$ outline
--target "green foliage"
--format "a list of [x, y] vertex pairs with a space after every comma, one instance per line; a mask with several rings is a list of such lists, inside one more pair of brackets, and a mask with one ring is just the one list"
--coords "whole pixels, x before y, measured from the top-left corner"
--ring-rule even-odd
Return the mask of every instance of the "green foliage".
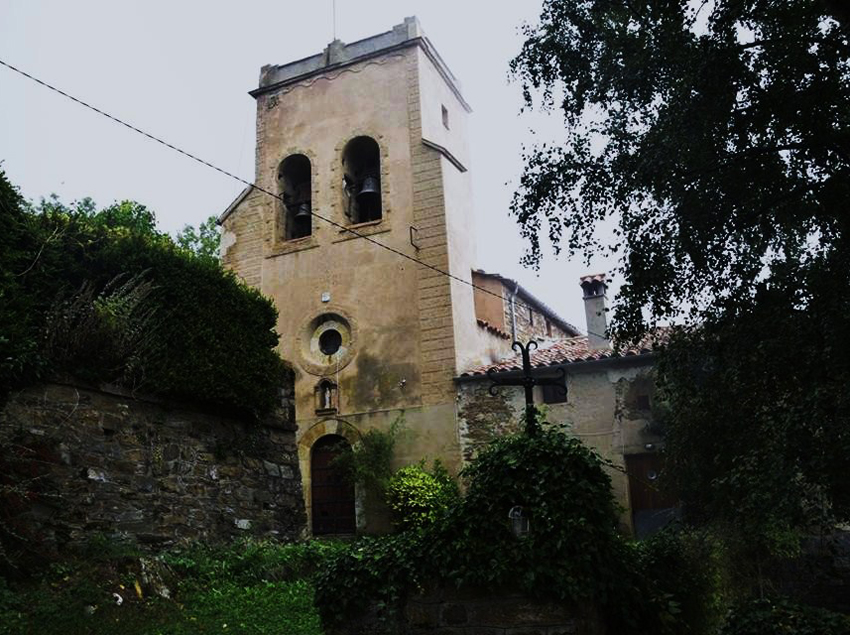
[[[530, 437], [524, 434], [509, 435], [496, 439], [462, 474], [469, 484], [463, 502], [452, 515], [449, 526], [444, 524], [441, 538], [447, 542], [443, 555], [435, 556], [454, 571], [453, 576], [459, 584], [486, 585], [516, 585], [524, 592], [574, 601], [591, 597], [602, 600], [610, 589], [620, 553], [616, 531], [617, 512], [610, 488], [610, 480], [599, 457], [577, 439], [554, 427]], [[530, 532], [518, 540], [512, 532], [508, 513], [514, 506], [521, 506], [530, 523]]]
[[459, 493], [457, 483], [438, 460], [434, 462], [432, 471], [428, 472], [425, 468], [423, 459], [420, 463], [404, 467], [394, 473], [389, 480], [387, 487], [387, 502], [393, 514], [396, 525], [401, 529], [420, 528], [433, 523], [457, 500]]
[[787, 634], [802, 635], [850, 635], [850, 617], [822, 609], [799, 605], [783, 598], [754, 600], [736, 607], [729, 615], [727, 620], [720, 632], [721, 635], [783, 635]]
[[5, 173], [0, 169], [0, 223], [3, 227], [0, 237], [0, 403], [4, 402], [9, 390], [17, 384], [30, 381], [41, 373], [43, 361], [39, 353], [38, 320], [34, 307], [38, 303], [27, 291], [26, 276], [32, 270], [40, 245], [38, 237], [29, 230], [29, 218], [22, 208], [22, 198], [5, 177]]
[[697, 635], [714, 635], [723, 621], [730, 604], [744, 591], [737, 586], [736, 567], [723, 540], [707, 530], [694, 530], [676, 526], [670, 526], [635, 545], [640, 569], [651, 578], [654, 596], [667, 607], [667, 625], [673, 632]]
[[843, 242], [843, 213], [850, 198], [850, 111], [844, 107], [850, 98], [850, 44], [846, 36], [850, 15], [835, 3], [816, 0], [768, 3], [751, 0], [698, 3], [681, 0], [666, 3], [545, 0], [539, 24], [525, 27], [526, 42], [510, 68], [523, 87], [526, 106], [560, 107], [566, 129], [564, 146], [538, 145], [525, 153], [526, 168], [512, 207], [530, 247], [527, 261], [535, 265], [540, 259], [539, 234], [545, 221], [554, 244], [589, 257], [599, 249], [597, 226], [610, 218], [619, 224], [613, 248], [624, 251], [623, 286], [614, 315], [621, 330], [641, 332], [645, 309], [653, 317], [671, 317], [679, 307], [696, 312], [707, 302], [729, 297], [748, 297], [765, 266], [785, 265], [804, 270], [810, 257]]
[[343, 550], [332, 555], [315, 579], [315, 604], [323, 623], [328, 626], [343, 624], [375, 606], [381, 618], [390, 620], [394, 618], [403, 599], [434, 571], [428, 565], [426, 556], [428, 535], [422, 531], [408, 531], [379, 537], [363, 537]]
[[289, 372], [275, 352], [277, 312], [270, 301], [221, 268], [216, 259], [195, 255], [156, 230], [154, 214], [138, 203], [120, 202], [99, 211], [89, 198], [67, 207], [53, 197], [36, 207], [25, 205], [3, 175], [0, 179], [0, 219], [6, 228], [0, 249], [0, 355], [0, 398], [12, 388], [51, 374], [69, 374], [89, 381], [115, 383], [163, 396], [191, 400], [237, 412], [263, 416], [278, 404], [278, 391], [287, 381]]
[[[164, 553], [158, 558], [168, 575], [167, 585], [173, 597], [163, 598], [152, 593], [155, 587], [145, 584], [138, 558], [130, 558], [127, 553], [115, 554], [100, 553], [94, 558], [58, 562], [31, 581], [10, 586], [0, 577], [0, 635], [61, 632], [70, 635], [102, 635], [122, 633], [137, 635], [194, 635], [198, 633], [235, 633], [247, 635], [322, 635], [322, 630], [313, 603], [312, 574], [328, 555], [340, 550], [334, 543], [309, 542], [293, 544], [246, 540], [220, 547], [197, 545]], [[118, 606], [113, 592], [121, 595], [122, 603]], [[136, 583], [141, 583], [142, 597], [135, 590]]]
[[175, 241], [179, 246], [190, 251], [200, 257], [205, 258], [216, 259], [219, 257], [220, 237], [216, 216], [210, 216], [208, 219], [200, 224], [197, 229], [190, 225], [186, 225], [176, 236]]
[[[850, 452], [850, 401], [845, 387], [850, 378], [846, 355], [850, 354], [846, 334], [811, 331], [813, 317], [767, 299], [738, 314], [733, 322], [709, 320], [699, 329], [676, 334], [659, 360], [659, 388], [669, 405], [667, 425], [667, 473], [669, 485], [679, 493], [689, 522], [726, 524], [747, 536], [755, 556], [794, 555], [801, 530], [850, 518], [850, 485], [846, 478], [846, 458]], [[837, 328], [839, 321], [848, 321], [843, 309], [827, 319]], [[815, 322], [823, 325], [828, 317], [823, 313]], [[765, 335], [764, 324], [771, 323], [770, 335]]]
[[347, 474], [352, 481], [362, 486], [379, 497], [383, 496], [390, 478], [393, 474], [392, 463], [395, 447], [399, 435], [403, 433], [405, 426], [403, 414], [397, 417], [386, 431], [373, 428], [368, 431], [352, 446], [346, 445], [343, 450], [334, 460], [334, 464]]
[[249, 539], [234, 542], [224, 546], [214, 546], [198, 543], [186, 548], [175, 549], [162, 555], [162, 560], [176, 572], [193, 584], [205, 585], [216, 580], [227, 580], [239, 585], [248, 585], [262, 581], [288, 581], [312, 577], [327, 559], [346, 548], [344, 543], [332, 541], [310, 541], [299, 543], [280, 543], [270, 540]]
[[672, 486], [682, 494], [689, 522], [717, 519], [751, 537], [758, 556], [790, 550], [798, 529], [850, 519], [850, 483], [845, 475], [850, 442], [850, 297], [848, 223], [850, 176], [850, 13], [838, 2], [811, 0], [766, 3], [755, 0], [704, 2], [594, 2], [587, 0], [545, 0], [539, 24], [526, 30], [527, 40], [511, 67], [525, 90], [526, 105], [559, 106], [568, 132], [564, 146], [538, 146], [526, 152], [526, 169], [512, 208], [529, 242], [528, 263], [538, 264], [544, 223], [555, 246], [590, 257], [602, 246], [594, 239], [602, 222], [616, 222], [615, 236], [607, 247], [621, 254], [623, 283], [614, 314], [613, 330], [622, 340], [638, 336], [651, 323], [684, 315], [700, 327], [679, 332], [662, 360], [659, 377], [670, 405], [667, 472]]
[[[468, 481], [467, 494], [432, 523], [391, 536], [362, 540], [330, 560], [327, 568], [317, 577], [316, 600], [321, 616], [328, 624], [342, 621], [376, 603], [390, 615], [403, 597], [427, 581], [463, 587], [514, 589], [534, 596], [577, 605], [588, 601], [598, 604], [616, 632], [626, 633], [660, 625], [655, 615], [658, 611], [637, 568], [635, 555], [616, 534], [617, 513], [601, 458], [578, 441], [554, 427], [530, 437], [524, 434], [501, 437], [488, 446], [463, 474]], [[519, 537], [513, 533], [507, 513], [518, 505], [530, 519], [530, 533]]]

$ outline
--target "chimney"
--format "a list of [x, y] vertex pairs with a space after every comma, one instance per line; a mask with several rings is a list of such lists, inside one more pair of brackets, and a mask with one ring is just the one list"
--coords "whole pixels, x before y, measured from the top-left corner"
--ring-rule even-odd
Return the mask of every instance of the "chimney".
[[606, 293], [608, 280], [606, 274], [594, 274], [580, 277], [580, 286], [582, 287], [585, 306], [586, 324], [588, 335], [588, 345], [590, 349], [610, 348], [610, 342], [607, 336], [606, 303], [607, 299]]

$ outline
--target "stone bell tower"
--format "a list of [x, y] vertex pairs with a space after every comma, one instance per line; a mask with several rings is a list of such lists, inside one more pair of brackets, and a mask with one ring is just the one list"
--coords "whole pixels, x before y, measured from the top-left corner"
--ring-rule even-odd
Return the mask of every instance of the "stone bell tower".
[[221, 216], [223, 264], [273, 300], [279, 311], [280, 355], [295, 366], [299, 453], [307, 507], [315, 534], [381, 529], [381, 514], [371, 513], [368, 493], [357, 492], [356, 512], [342, 510], [343, 491], [329, 492], [325, 460], [316, 458], [327, 436], [354, 442], [370, 428], [387, 429], [403, 413], [406, 430], [397, 447], [400, 462], [439, 458], [453, 470], [460, 462], [453, 379], [479, 348], [472, 289], [406, 257], [471, 281], [474, 253], [468, 150], [466, 132], [469, 110], [456, 79], [412, 17], [387, 32], [348, 45], [335, 40], [320, 54], [283, 65], [262, 67], [258, 87], [250, 93], [257, 101], [256, 185], [279, 196], [280, 200], [249, 186]]

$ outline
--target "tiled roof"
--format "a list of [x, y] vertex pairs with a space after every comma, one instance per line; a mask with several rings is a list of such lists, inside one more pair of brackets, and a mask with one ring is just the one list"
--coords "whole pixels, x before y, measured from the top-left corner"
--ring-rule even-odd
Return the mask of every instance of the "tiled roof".
[[[635, 345], [621, 348], [618, 352], [608, 348], [592, 349], [588, 346], [588, 336], [578, 336], [556, 342], [543, 348], [531, 351], [531, 367], [536, 368], [542, 368], [564, 364], [613, 358], [629, 357], [650, 354], [655, 346], [662, 345], [667, 339], [669, 331], [665, 328], [661, 328], [648, 334], [639, 342]], [[482, 366], [462, 372], [461, 377], [485, 375], [492, 369], [498, 372], [522, 370], [522, 359], [520, 354], [500, 362]]]
[[528, 302], [533, 305], [554, 323], [565, 332], [570, 333], [578, 334], [579, 330], [574, 326], [563, 319], [552, 309], [533, 295], [516, 281], [496, 273], [492, 273], [479, 269], [473, 269], [473, 273], [498, 280], [505, 284], [510, 288], [516, 289], [517, 295], [524, 298]]
[[477, 322], [479, 326], [499, 337], [505, 339], [510, 339], [510, 334], [506, 332], [497, 326], [491, 324], [487, 321], [479, 318], [478, 317]]

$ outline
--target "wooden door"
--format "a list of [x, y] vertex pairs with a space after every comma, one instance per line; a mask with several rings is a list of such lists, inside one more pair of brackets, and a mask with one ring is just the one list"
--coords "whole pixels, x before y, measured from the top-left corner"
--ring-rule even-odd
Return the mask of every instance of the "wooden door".
[[635, 534], [639, 538], [650, 534], [667, 524], [675, 517], [677, 501], [667, 493], [660, 490], [658, 484], [658, 479], [663, 469], [663, 456], [656, 453], [646, 453], [626, 456], [626, 468], [629, 484], [630, 503]]
[[333, 461], [348, 444], [343, 437], [336, 435], [328, 435], [318, 440], [313, 446], [311, 461], [312, 519], [313, 535], [344, 534], [355, 534], [355, 498], [354, 485]]

